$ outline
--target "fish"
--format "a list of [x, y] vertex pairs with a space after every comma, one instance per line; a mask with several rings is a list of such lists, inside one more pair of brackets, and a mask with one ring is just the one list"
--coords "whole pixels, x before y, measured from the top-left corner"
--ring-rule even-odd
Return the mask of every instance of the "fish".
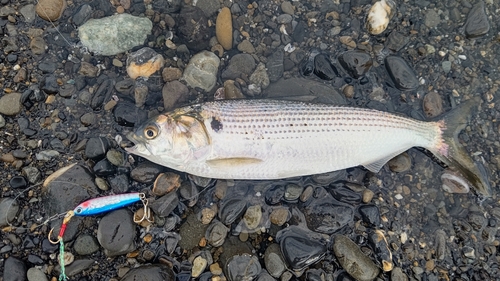
[[421, 121], [400, 115], [371, 109], [294, 101], [259, 99], [240, 99], [236, 100], [220, 100], [185, 106], [149, 119], [126, 136], [135, 146], [125, 148], [128, 153], [142, 157], [150, 161], [175, 170], [207, 178], [247, 180], [270, 180], [317, 174], [361, 166], [376, 174], [392, 158], [413, 147], [421, 147], [431, 152], [434, 156], [466, 179], [480, 195], [491, 196], [491, 188], [483, 166], [472, 160], [458, 140], [458, 134], [466, 125], [473, 109], [477, 107], [478, 101], [472, 99], [464, 102], [438, 120]]

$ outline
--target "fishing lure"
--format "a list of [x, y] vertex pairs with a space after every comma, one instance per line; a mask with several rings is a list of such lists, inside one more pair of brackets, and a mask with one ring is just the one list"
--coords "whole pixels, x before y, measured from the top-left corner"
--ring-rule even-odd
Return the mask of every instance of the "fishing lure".
[[61, 272], [59, 277], [59, 281], [66, 280], [69, 278], [65, 275], [64, 256], [64, 247], [63, 236], [70, 219], [74, 216], [89, 216], [96, 215], [117, 209], [127, 206], [140, 201], [144, 204], [144, 214], [142, 218], [138, 219], [134, 218], [134, 222], [139, 223], [145, 220], [152, 222], [150, 218], [150, 210], [148, 206], [148, 201], [146, 198], [144, 193], [127, 193], [94, 198], [83, 202], [73, 209], [67, 212], [64, 218], [56, 241], [51, 239], [54, 228], [49, 231], [48, 238], [51, 243], [55, 244], [60, 243], [60, 247], [59, 262], [61, 266]]

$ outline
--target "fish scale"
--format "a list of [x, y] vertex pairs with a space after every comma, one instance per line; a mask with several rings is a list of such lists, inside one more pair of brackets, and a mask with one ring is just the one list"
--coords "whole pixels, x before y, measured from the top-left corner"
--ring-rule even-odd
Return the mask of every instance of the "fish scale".
[[377, 110], [280, 100], [252, 100], [241, 99], [208, 102], [179, 108], [148, 120], [127, 137], [136, 144], [126, 151], [170, 168], [203, 177], [225, 179], [250, 179], [254, 180], [277, 179], [323, 173], [361, 165], [373, 172], [377, 172], [388, 160], [414, 146], [426, 148], [442, 161], [460, 173], [482, 193], [486, 195], [490, 194], [490, 187], [486, 176], [461, 147], [457, 137], [477, 102], [472, 100], [445, 115], [442, 120], [435, 122], [425, 122]]

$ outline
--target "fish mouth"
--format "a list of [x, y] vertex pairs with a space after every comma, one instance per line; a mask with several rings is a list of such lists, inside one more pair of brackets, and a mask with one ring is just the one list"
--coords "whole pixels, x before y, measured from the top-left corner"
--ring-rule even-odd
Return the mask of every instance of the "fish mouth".
[[141, 151], [145, 151], [145, 147], [142, 143], [140, 139], [135, 133], [131, 132], [126, 135], [126, 138], [134, 144], [134, 146], [124, 148], [127, 152], [133, 154], [137, 154]]

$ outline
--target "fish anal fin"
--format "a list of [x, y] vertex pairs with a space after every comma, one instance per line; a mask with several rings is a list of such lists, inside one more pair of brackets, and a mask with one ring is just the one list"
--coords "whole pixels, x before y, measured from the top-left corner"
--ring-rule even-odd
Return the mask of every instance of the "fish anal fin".
[[263, 162], [263, 160], [262, 159], [247, 157], [232, 157], [230, 158], [218, 158], [207, 160], [206, 162], [210, 167], [215, 168], [229, 168], [242, 167], [254, 165]]
[[403, 150], [395, 153], [393, 153], [388, 156], [382, 158], [373, 162], [361, 165], [365, 167], [365, 168], [374, 173], [378, 173], [385, 164], [390, 160], [398, 155], [402, 153], [407, 150]]

